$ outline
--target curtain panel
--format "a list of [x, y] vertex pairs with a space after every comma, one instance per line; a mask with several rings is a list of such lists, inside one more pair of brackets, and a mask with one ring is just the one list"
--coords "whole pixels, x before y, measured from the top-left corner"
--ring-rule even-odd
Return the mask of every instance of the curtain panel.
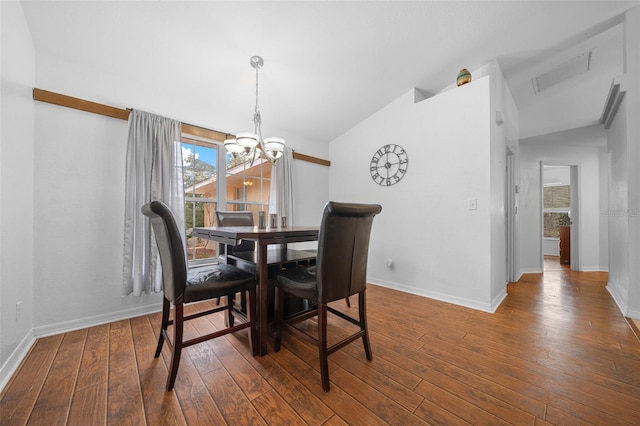
[[175, 120], [132, 109], [128, 121], [129, 125], [126, 164], [125, 203], [123, 265], [123, 294], [127, 295], [132, 293], [136, 296], [162, 291], [162, 273], [156, 245], [148, 219], [139, 211], [143, 205], [153, 200], [165, 201], [174, 214], [178, 227], [181, 231], [183, 244], [185, 244], [184, 225], [184, 193], [182, 178], [181, 123]]
[[286, 216], [288, 226], [295, 225], [294, 214], [293, 160], [293, 149], [286, 144], [283, 155], [272, 167], [272, 171], [269, 202], [269, 214], [277, 214], [279, 219]]

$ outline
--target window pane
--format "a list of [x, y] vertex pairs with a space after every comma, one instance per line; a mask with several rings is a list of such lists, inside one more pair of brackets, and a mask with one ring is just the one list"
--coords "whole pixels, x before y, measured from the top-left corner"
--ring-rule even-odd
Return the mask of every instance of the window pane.
[[232, 201], [246, 201], [249, 203], [237, 203], [243, 207], [232, 210], [247, 210], [247, 205], [252, 204], [261, 204], [266, 205], [269, 201], [269, 191], [271, 184], [271, 163], [261, 159], [256, 159], [252, 167], [251, 160], [241, 161], [235, 159], [231, 160], [227, 155], [227, 202]]
[[214, 214], [217, 204], [217, 176], [216, 169], [218, 150], [216, 145], [203, 142], [190, 140], [185, 138], [182, 142], [183, 158], [183, 175], [185, 195], [185, 229], [188, 261], [217, 257], [216, 249], [217, 245], [214, 241], [192, 237], [193, 227], [214, 226]]
[[570, 220], [568, 213], [564, 212], [544, 212], [544, 238], [559, 238], [559, 226], [564, 225], [568, 225]]
[[183, 154], [183, 176], [185, 191], [185, 197], [194, 197], [215, 199], [217, 196], [217, 184], [216, 167], [217, 145], [205, 146], [197, 145], [194, 143], [182, 142]]
[[189, 260], [201, 259], [213, 257], [217, 257], [216, 248], [217, 244], [212, 240], [197, 238], [193, 237], [192, 232], [194, 227], [205, 227], [214, 226], [214, 220], [216, 207], [216, 203], [209, 202], [187, 201], [185, 204], [185, 221], [187, 245], [187, 256]]
[[570, 185], [565, 185], [563, 186], [552, 186], [543, 188], [544, 200], [544, 209], [561, 208], [569, 208], [571, 196], [570, 191]]

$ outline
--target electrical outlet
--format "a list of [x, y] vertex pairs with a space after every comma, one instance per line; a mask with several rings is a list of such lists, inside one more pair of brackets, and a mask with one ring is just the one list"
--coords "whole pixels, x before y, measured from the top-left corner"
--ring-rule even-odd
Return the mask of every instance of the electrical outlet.
[[393, 267], [393, 263], [394, 263], [393, 259], [387, 259], [386, 263], [386, 267], [388, 268], [392, 268]]
[[468, 209], [471, 210], [477, 210], [477, 199], [469, 199], [468, 202]]

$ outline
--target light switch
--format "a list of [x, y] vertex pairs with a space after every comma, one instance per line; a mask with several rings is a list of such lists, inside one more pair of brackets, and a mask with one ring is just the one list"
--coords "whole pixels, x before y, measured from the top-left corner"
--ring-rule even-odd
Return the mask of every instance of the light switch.
[[468, 204], [468, 209], [471, 210], [477, 210], [477, 199], [469, 199]]

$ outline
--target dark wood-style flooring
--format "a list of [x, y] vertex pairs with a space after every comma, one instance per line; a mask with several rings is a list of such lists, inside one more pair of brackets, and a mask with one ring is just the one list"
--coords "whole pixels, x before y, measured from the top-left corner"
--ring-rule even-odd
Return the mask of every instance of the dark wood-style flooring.
[[[306, 343], [286, 335], [281, 352], [255, 358], [250, 355], [246, 332], [192, 346], [183, 354], [174, 392], [165, 392], [168, 351], [159, 359], [153, 358], [160, 315], [149, 315], [38, 339], [19, 371], [4, 389], [0, 401], [1, 425], [167, 425], [171, 424], [210, 425], [321, 425], [431, 424], [436, 425], [640, 425], [640, 344], [605, 288], [607, 273], [576, 273], [562, 267], [540, 274], [531, 274], [508, 286], [508, 296], [494, 315], [372, 285], [368, 289], [368, 310], [374, 361], [366, 362], [361, 343], [355, 342], [330, 356], [331, 392], [322, 392], [316, 350]], [[185, 333], [204, 332], [222, 325], [222, 316], [193, 320]], [[334, 305], [345, 311], [357, 312], [341, 301]], [[344, 330], [334, 328], [332, 339], [338, 339]]]

